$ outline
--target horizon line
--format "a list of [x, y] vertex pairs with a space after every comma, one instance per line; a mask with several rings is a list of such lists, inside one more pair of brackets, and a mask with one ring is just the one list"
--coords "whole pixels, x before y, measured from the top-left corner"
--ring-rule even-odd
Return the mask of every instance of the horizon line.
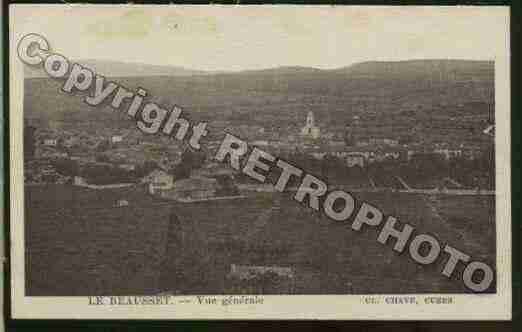
[[[156, 64], [141, 62], [132, 62], [119, 60], [84, 58], [82, 59], [68, 59], [72, 63], [77, 63], [81, 65], [85, 62], [109, 62], [127, 65], [145, 66], [164, 67], [189, 71], [211, 74], [236, 74], [244, 72], [249, 72], [264, 71], [282, 69], [307, 69], [319, 71], [333, 71], [350, 68], [356, 65], [371, 63], [394, 63], [417, 62], [451, 61], [474, 62], [495, 62], [495, 59], [476, 59], [454, 58], [414, 58], [398, 60], [365, 60], [342, 66], [328, 68], [324, 68], [312, 66], [300, 65], [282, 65], [270, 67], [239, 69], [219, 69], [213, 70], [207, 69], [193, 68], [168, 64]], [[35, 69], [29, 66], [24, 66], [24, 73], [28, 68]], [[36, 71], [42, 70], [42, 68], [38, 68]], [[160, 75], [152, 75], [155, 76], [162, 76]]]

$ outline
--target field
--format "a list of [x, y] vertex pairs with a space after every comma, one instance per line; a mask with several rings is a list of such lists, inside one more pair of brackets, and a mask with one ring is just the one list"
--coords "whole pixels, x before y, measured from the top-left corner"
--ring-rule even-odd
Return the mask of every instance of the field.
[[[428, 292], [458, 293], [467, 291], [459, 280], [449, 280], [440, 274], [445, 260], [441, 257], [437, 263], [426, 267], [414, 263], [405, 253], [398, 255], [391, 250], [393, 242], [384, 246], [377, 242], [377, 230], [368, 228], [360, 232], [351, 231], [350, 223], [336, 223], [296, 202], [287, 194], [260, 194], [244, 199], [183, 204], [159, 200], [146, 194], [142, 188], [106, 191], [88, 190], [70, 186], [51, 185], [26, 187], [26, 284], [28, 296], [126, 294], [154, 294], [164, 292], [183, 294], [214, 294], [251, 292], [266, 293], [325, 294], [410, 293]], [[365, 200], [380, 208], [387, 215], [394, 215], [402, 222], [409, 222], [418, 232], [434, 234], [442, 244], [447, 243], [495, 267], [495, 213], [493, 196], [431, 196], [389, 192], [385, 193], [356, 193], [357, 201]], [[291, 290], [285, 286], [238, 288], [228, 276], [232, 264], [243, 265], [290, 267], [296, 272]], [[124, 207], [114, 207], [115, 200], [125, 198], [130, 204]], [[458, 278], [462, 271], [458, 270], [453, 278]]]

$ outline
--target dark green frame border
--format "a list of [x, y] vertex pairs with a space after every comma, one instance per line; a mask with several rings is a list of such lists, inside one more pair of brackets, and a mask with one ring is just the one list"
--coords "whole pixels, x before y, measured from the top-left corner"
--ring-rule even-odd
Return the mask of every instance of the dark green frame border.
[[[316, 329], [320, 326], [337, 330], [346, 329], [353, 329], [365, 331], [435, 331], [446, 329], [464, 331], [509, 331], [513, 327], [513, 331], [522, 331], [521, 284], [521, 243], [522, 223], [521, 218], [522, 178], [519, 171], [522, 167], [522, 152], [517, 149], [522, 146], [521, 135], [522, 122], [521, 112], [522, 108], [521, 97], [522, 92], [520, 60], [522, 56], [520, 51], [522, 10], [522, 0], [486, 0], [478, 1], [466, 0], [440, 1], [418, 0], [409, 1], [401, 0], [331, 1], [278, 1], [274, 0], [256, 1], [241, 0], [231, 1], [209, 1], [214, 4], [297, 4], [366, 5], [472, 5], [484, 6], [501, 5], [510, 6], [511, 12], [511, 140], [512, 170], [511, 174], [512, 188], [512, 238], [513, 252], [512, 257], [513, 275], [513, 322], [366, 322], [346, 321], [342, 322], [314, 321], [310, 322], [284, 321], [277, 323], [264, 321], [260, 322], [192, 321], [153, 321], [149, 320], [139, 321], [101, 320], [80, 321], [62, 320], [12, 320], [11, 315], [9, 254], [9, 220], [9, 180], [10, 171], [9, 166], [9, 123], [8, 119], [9, 99], [9, 42], [8, 37], [9, 25], [8, 7], [10, 3], [55, 3], [59, 4], [74, 3], [108, 4], [119, 3], [125, 5], [126, 1], [112, 1], [102, 0], [88, 1], [76, 0], [54, 1], [6, 1], [2, 1], [2, 33], [3, 53], [0, 58], [4, 60], [0, 73], [4, 73], [0, 91], [3, 95], [3, 119], [0, 117], [0, 125], [4, 131], [2, 146], [4, 158], [0, 162], [0, 168], [3, 172], [4, 177], [0, 179], [3, 185], [4, 229], [4, 250], [7, 260], [4, 266], [4, 319], [7, 330], [25, 331], [38, 330], [60, 331], [81, 330], [112, 331], [136, 331], [140, 330], [155, 331], [177, 328], [184, 330], [207, 331], [212, 328], [227, 330], [236, 328], [254, 330], [272, 328], [296, 329], [300, 331]], [[208, 1], [156, 1], [131, 1], [135, 4], [209, 4]]]

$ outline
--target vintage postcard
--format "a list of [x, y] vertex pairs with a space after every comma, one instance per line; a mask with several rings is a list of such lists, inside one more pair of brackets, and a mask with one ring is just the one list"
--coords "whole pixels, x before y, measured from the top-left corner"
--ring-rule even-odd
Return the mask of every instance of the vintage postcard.
[[510, 64], [509, 7], [230, 6], [132, 5], [25, 5], [9, 6], [9, 73], [11, 298], [13, 319], [244, 319], [507, 320], [511, 318]]

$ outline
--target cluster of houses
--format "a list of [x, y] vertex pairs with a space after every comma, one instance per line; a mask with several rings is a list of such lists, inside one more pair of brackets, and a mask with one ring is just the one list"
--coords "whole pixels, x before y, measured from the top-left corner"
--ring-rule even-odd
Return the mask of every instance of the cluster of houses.
[[291, 142], [287, 140], [270, 141], [262, 140], [254, 141], [253, 145], [276, 153], [287, 152], [298, 152], [307, 154], [318, 160], [322, 160], [328, 156], [332, 156], [342, 159], [348, 167], [365, 167], [370, 164], [387, 160], [392, 160], [409, 163], [415, 154], [432, 154], [446, 160], [457, 158], [464, 158], [470, 160], [480, 157], [483, 152], [483, 148], [480, 144], [448, 143], [429, 143], [424, 142], [412, 143], [403, 143], [396, 137], [389, 136], [382, 132], [373, 130], [371, 134], [354, 136], [354, 132], [361, 131], [356, 128], [361, 124], [358, 116], [354, 116], [353, 123], [347, 127], [344, 139], [340, 139], [337, 135], [330, 133], [322, 133], [320, 129], [315, 123], [313, 113], [309, 111], [305, 124], [301, 129], [299, 139]]
[[[173, 175], [166, 170], [161, 168], [156, 168], [143, 177], [132, 183], [120, 183], [97, 185], [90, 183], [85, 177], [79, 176], [65, 176], [57, 172], [55, 168], [49, 163], [41, 161], [32, 161], [26, 165], [24, 175], [26, 184], [34, 185], [43, 184], [71, 184], [78, 187], [99, 190], [112, 190], [120, 188], [133, 187], [138, 187], [143, 188], [144, 193], [164, 199], [180, 201], [185, 201], [204, 200], [217, 198], [222, 192], [222, 186], [217, 179], [210, 176], [205, 176], [196, 172], [188, 178], [180, 179], [176, 180]], [[129, 205], [127, 200], [118, 199], [114, 206], [122, 207]]]
[[[69, 159], [84, 163], [115, 166], [127, 172], [136, 170], [136, 166], [153, 160], [159, 167], [141, 179], [141, 183], [148, 184], [150, 193], [166, 198], [206, 198], [215, 196], [219, 188], [215, 176], [233, 176], [232, 171], [208, 161], [202, 168], [194, 170], [190, 178], [176, 181], [168, 171], [181, 161], [182, 149], [166, 137], [143, 138], [132, 130], [125, 130], [118, 132], [103, 132], [108, 135], [95, 137], [83, 132], [61, 131], [59, 138], [56, 131], [45, 129], [37, 132], [34, 138], [36, 151], [30, 160]], [[277, 156], [295, 153], [308, 155], [318, 160], [323, 160], [329, 156], [343, 160], [347, 167], [366, 167], [373, 163], [390, 160], [408, 163], [416, 154], [433, 154], [448, 160], [455, 158], [475, 159], [483, 153], [482, 147], [448, 143], [428, 144], [423, 143], [409, 144], [401, 144], [397, 138], [388, 136], [381, 133], [365, 137], [349, 140], [341, 134], [336, 135], [320, 129], [315, 122], [313, 111], [309, 112], [303, 126], [295, 136], [290, 133], [283, 137], [266, 132], [264, 128], [259, 126], [242, 126], [227, 128], [255, 138], [249, 143]], [[54, 170], [49, 163], [44, 167], [41, 162], [38, 167], [29, 165], [26, 169], [26, 180], [33, 183], [56, 182], [68, 182], [80, 183], [64, 177]], [[221, 139], [211, 138], [204, 144], [210, 161], [211, 155], [220, 147]], [[356, 116], [349, 131], [353, 131], [354, 127], [360, 124]], [[101, 160], [100, 155], [106, 151], [104, 158], [109, 160]], [[79, 146], [87, 147], [87, 150], [78, 149]], [[99, 149], [100, 145], [105, 145], [104, 149]]]
[[61, 174], [52, 166], [48, 160], [42, 159], [44, 160], [32, 160], [25, 163], [24, 172], [24, 183], [29, 184], [43, 184], [48, 183], [63, 184], [71, 182], [71, 177]]
[[201, 200], [216, 198], [221, 195], [231, 195], [230, 191], [225, 190], [224, 185], [217, 180], [221, 177], [227, 178], [233, 181], [234, 175], [234, 171], [223, 166], [217, 163], [209, 163], [203, 167], [192, 171], [190, 177], [181, 179], [177, 179], [165, 169], [157, 168], [141, 179], [140, 182], [148, 185], [149, 193], [167, 199], [171, 199], [180, 201]]
[[176, 179], [174, 175], [164, 168], [159, 167], [154, 169], [134, 183], [125, 183], [101, 185], [95, 185], [89, 184], [85, 178], [75, 175], [73, 185], [96, 189], [105, 189], [132, 186], [143, 186], [149, 194], [165, 199], [181, 201], [187, 201], [211, 199], [216, 198], [223, 190], [222, 186], [215, 177], [216, 175], [231, 176], [230, 171], [219, 171], [213, 172], [207, 169], [203, 169], [193, 172], [190, 177], [181, 179]]
[[311, 142], [307, 142], [300, 144], [286, 144], [279, 142], [256, 141], [251, 144], [275, 155], [294, 153], [301, 153], [312, 157], [318, 160], [322, 160], [330, 156], [344, 160], [347, 167], [351, 167], [358, 166], [363, 168], [373, 163], [388, 160], [393, 160], [401, 162], [409, 162], [417, 154], [431, 154], [436, 155], [446, 160], [450, 160], [456, 158], [464, 158], [471, 160], [480, 156], [483, 151], [480, 147], [472, 146], [465, 147], [462, 145], [454, 146], [439, 144], [429, 147], [421, 145], [399, 145], [396, 139], [376, 139], [353, 146], [347, 146], [342, 142], [337, 141], [316, 143]]

